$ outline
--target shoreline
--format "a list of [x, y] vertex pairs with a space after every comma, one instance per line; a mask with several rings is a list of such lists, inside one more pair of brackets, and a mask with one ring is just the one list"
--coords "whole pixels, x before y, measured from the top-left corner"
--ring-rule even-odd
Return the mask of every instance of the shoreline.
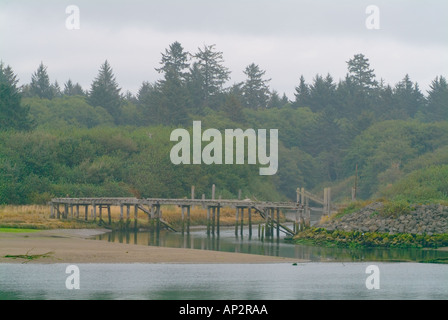
[[306, 260], [241, 253], [222, 252], [206, 250], [158, 247], [130, 244], [114, 243], [90, 239], [90, 237], [107, 232], [103, 229], [56, 229], [54, 230], [45, 230], [29, 233], [0, 233], [0, 263], [37, 263], [44, 264], [67, 263], [135, 263], [166, 264], [251, 264], [274, 263], [297, 263], [310, 262]]

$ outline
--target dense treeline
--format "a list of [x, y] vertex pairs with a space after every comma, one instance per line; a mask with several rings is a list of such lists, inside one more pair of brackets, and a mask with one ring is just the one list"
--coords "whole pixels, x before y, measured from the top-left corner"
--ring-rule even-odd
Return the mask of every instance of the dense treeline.
[[[325, 186], [333, 186], [333, 198], [349, 198], [356, 180], [359, 198], [382, 196], [394, 197], [406, 195], [414, 201], [448, 199], [448, 185], [438, 180], [437, 171], [441, 177], [446, 174], [448, 159], [448, 86], [444, 76], [437, 76], [430, 85], [430, 89], [425, 95], [407, 74], [403, 80], [392, 86], [377, 78], [366, 57], [359, 53], [348, 61], [346, 77], [336, 82], [331, 75], [317, 75], [308, 82], [303, 76], [298, 78], [293, 101], [271, 89], [265, 71], [253, 62], [243, 71], [247, 80], [226, 87], [232, 73], [225, 65], [224, 56], [214, 45], [201, 48], [194, 54], [185, 51], [180, 43], [175, 42], [166, 49], [157, 70], [162, 78], [154, 83], [144, 82], [136, 95], [121, 90], [108, 61], [101, 65], [98, 74], [87, 91], [69, 79], [61, 88], [57, 82], [51, 82], [46, 66], [42, 62], [31, 76], [31, 83], [18, 87], [18, 78], [10, 66], [0, 63], [0, 203], [42, 203], [54, 196], [90, 196], [182, 197], [189, 195], [190, 185], [195, 185], [198, 194], [210, 195], [211, 184], [216, 184], [221, 197], [235, 197], [241, 188], [244, 196], [269, 199], [294, 199], [296, 187], [301, 186], [318, 191]], [[204, 128], [248, 128], [279, 129], [279, 170], [276, 176], [264, 177], [258, 176], [258, 166], [241, 165], [225, 166], [173, 166], [169, 157], [172, 144], [169, 139], [171, 131], [179, 127], [191, 128], [192, 120], [201, 120]]]

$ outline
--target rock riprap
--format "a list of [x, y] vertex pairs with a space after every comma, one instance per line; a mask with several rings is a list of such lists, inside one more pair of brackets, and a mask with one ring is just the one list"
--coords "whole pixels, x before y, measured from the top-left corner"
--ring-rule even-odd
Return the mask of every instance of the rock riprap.
[[385, 204], [381, 202], [376, 202], [365, 207], [356, 212], [344, 215], [318, 224], [316, 227], [324, 228], [330, 231], [338, 230], [347, 231], [374, 232], [394, 234], [399, 233], [422, 234], [432, 235], [448, 233], [448, 206], [436, 204], [424, 205], [411, 205], [406, 213], [403, 213], [396, 216], [389, 216], [383, 213]]

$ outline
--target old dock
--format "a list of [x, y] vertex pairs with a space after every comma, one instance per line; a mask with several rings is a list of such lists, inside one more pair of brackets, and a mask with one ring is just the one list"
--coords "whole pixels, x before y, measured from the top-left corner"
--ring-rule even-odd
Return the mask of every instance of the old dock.
[[[60, 219], [82, 219], [86, 220], [90, 219], [103, 221], [111, 224], [111, 207], [120, 207], [120, 221], [134, 221], [134, 228], [137, 228], [138, 216], [139, 211], [144, 212], [155, 227], [157, 232], [163, 229], [175, 232], [190, 233], [190, 221], [193, 209], [202, 207], [207, 210], [207, 234], [219, 235], [220, 229], [220, 214], [222, 208], [233, 208], [235, 212], [235, 235], [243, 234], [244, 222], [244, 217], [246, 213], [250, 237], [252, 233], [252, 215], [257, 214], [261, 216], [264, 222], [261, 233], [267, 237], [279, 237], [281, 232], [290, 236], [309, 225], [310, 211], [309, 200], [323, 204], [323, 214], [329, 214], [331, 209], [329, 191], [325, 190], [323, 200], [302, 189], [297, 189], [297, 202], [279, 202], [227, 199], [205, 199], [204, 195], [199, 199], [194, 199], [194, 187], [192, 187], [192, 199], [148, 199], [126, 198], [55, 198], [50, 201], [51, 218]], [[182, 221], [181, 230], [177, 230], [163, 219], [161, 206], [177, 206], [181, 208], [181, 217]], [[294, 212], [294, 223], [292, 229], [281, 223], [281, 211]], [[103, 219], [103, 209], [107, 215], [107, 220]], [[133, 213], [133, 219], [130, 218]]]

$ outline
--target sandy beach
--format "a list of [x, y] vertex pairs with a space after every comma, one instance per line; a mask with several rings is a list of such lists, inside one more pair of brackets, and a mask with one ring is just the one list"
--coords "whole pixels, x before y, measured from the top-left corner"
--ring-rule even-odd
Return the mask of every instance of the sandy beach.
[[[306, 262], [290, 258], [274, 257], [250, 254], [232, 253], [202, 250], [155, 247], [141, 245], [114, 243], [89, 239], [89, 238], [105, 231], [103, 230], [73, 229], [75, 230], [46, 230], [30, 233], [0, 233], [0, 263], [119, 263], [238, 263], [283, 263]], [[4, 256], [26, 256], [34, 256], [34, 260], [23, 257], [13, 258]]]

